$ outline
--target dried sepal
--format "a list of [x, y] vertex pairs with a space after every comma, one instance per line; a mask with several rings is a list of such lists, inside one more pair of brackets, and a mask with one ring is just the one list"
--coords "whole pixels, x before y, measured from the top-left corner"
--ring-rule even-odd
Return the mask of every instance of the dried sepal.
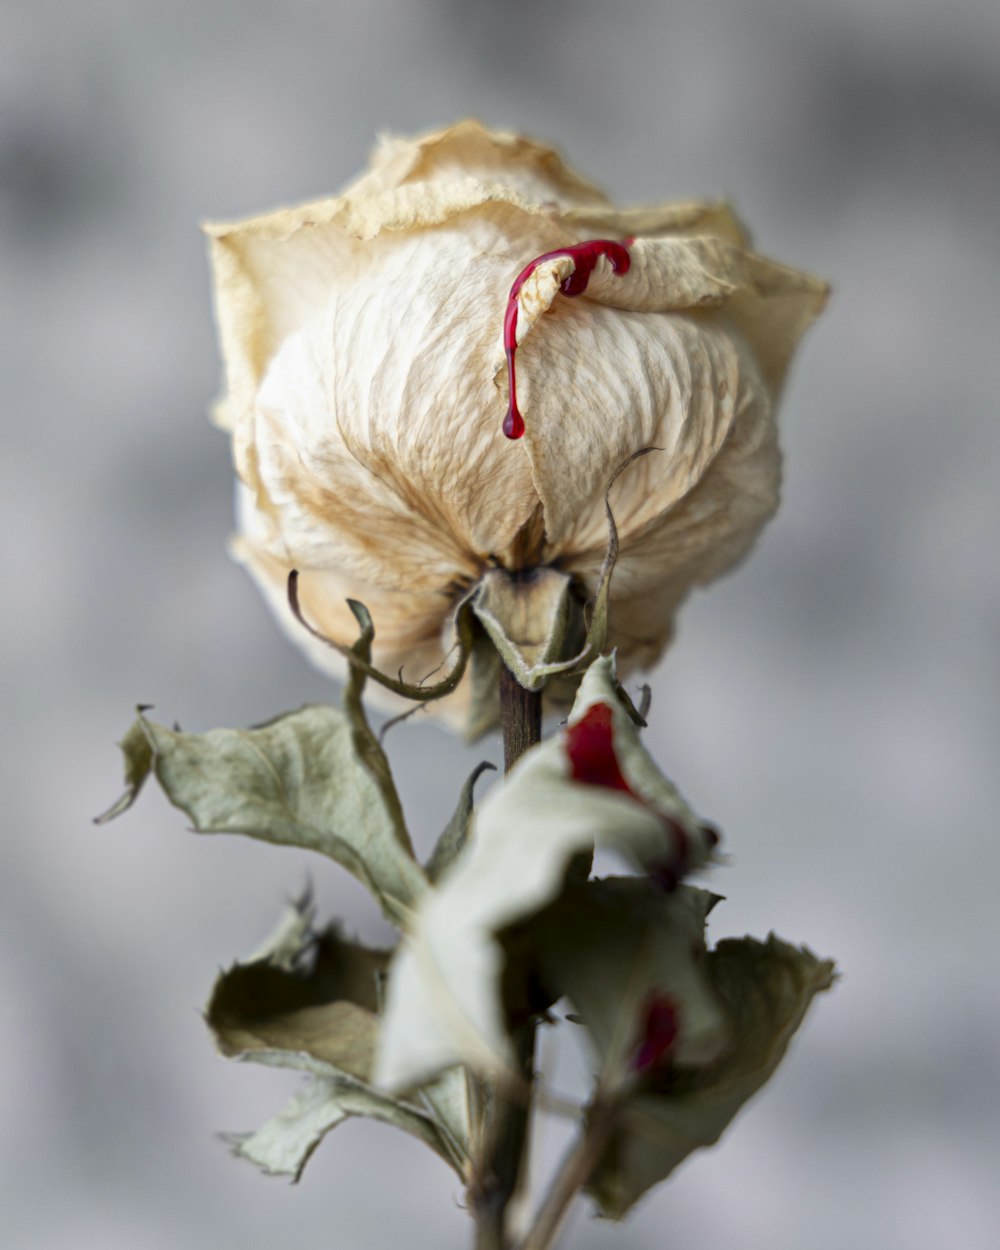
[[485, 761], [476, 766], [463, 785], [455, 810], [441, 834], [425, 867], [428, 879], [433, 885], [447, 871], [464, 847], [471, 830], [474, 809], [473, 802], [475, 784], [485, 771], [495, 771], [495, 765]]
[[538, 568], [516, 577], [499, 568], [485, 573], [472, 595], [472, 610], [489, 637], [504, 664], [527, 690], [541, 690], [552, 675], [577, 667], [584, 636], [582, 605], [573, 593], [571, 578], [553, 569]]

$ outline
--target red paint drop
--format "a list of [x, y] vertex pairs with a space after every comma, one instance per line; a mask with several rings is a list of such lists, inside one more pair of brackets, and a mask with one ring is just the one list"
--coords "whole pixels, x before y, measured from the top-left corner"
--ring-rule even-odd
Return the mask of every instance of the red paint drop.
[[620, 771], [613, 744], [613, 709], [606, 703], [594, 703], [577, 722], [566, 729], [566, 749], [571, 765], [573, 779], [584, 784], [597, 785], [634, 794]]
[[561, 294], [571, 297], [582, 294], [586, 289], [594, 269], [601, 256], [607, 256], [615, 273], [626, 274], [631, 262], [627, 244], [601, 239], [567, 246], [538, 256], [527, 265], [516, 278], [511, 288], [503, 323], [503, 341], [507, 364], [509, 396], [508, 410], [503, 423], [503, 432], [510, 439], [520, 439], [525, 431], [523, 417], [517, 405], [515, 359], [517, 340], [518, 297], [523, 285], [540, 264], [564, 256], [570, 256], [575, 262], [575, 269], [560, 285]]
[[662, 1064], [669, 1056], [679, 1031], [679, 1012], [675, 1001], [672, 996], [665, 994], [652, 994], [647, 1002], [640, 1041], [632, 1057], [631, 1068], [638, 1073], [645, 1073]]

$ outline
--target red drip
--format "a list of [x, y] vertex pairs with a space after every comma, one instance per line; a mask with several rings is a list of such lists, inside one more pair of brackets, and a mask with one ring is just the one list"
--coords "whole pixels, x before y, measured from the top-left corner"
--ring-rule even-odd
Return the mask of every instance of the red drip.
[[606, 703], [595, 703], [585, 714], [566, 730], [566, 749], [571, 765], [573, 779], [584, 784], [597, 785], [626, 792], [635, 796], [620, 770], [614, 750], [612, 708]]
[[647, 1001], [641, 1039], [631, 1059], [631, 1067], [635, 1072], [644, 1073], [663, 1064], [668, 1059], [679, 1032], [679, 1012], [674, 998], [666, 994], [653, 994]]
[[525, 431], [523, 417], [517, 405], [516, 390], [515, 356], [517, 345], [518, 296], [524, 284], [540, 264], [567, 255], [575, 261], [575, 269], [560, 285], [561, 294], [571, 297], [579, 295], [585, 291], [598, 260], [603, 256], [607, 257], [615, 273], [624, 274], [628, 271], [631, 261], [627, 245], [610, 240], [599, 239], [568, 246], [538, 256], [527, 265], [516, 278], [511, 288], [504, 319], [503, 340], [507, 364], [509, 396], [508, 410], [503, 423], [503, 432], [509, 439], [520, 439]]

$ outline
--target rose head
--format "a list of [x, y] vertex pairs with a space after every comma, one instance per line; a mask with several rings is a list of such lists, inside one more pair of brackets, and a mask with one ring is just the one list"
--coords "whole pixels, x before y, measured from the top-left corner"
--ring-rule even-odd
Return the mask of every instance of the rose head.
[[[238, 552], [291, 632], [324, 666], [342, 672], [340, 658], [311, 639], [292, 618], [285, 596], [288, 572], [297, 567], [303, 612], [324, 634], [349, 646], [358, 631], [346, 599], [362, 600], [375, 621], [375, 661], [416, 681], [442, 663], [456, 601], [489, 570], [553, 566], [569, 576], [581, 601], [596, 589], [607, 542], [605, 495], [615, 471], [638, 449], [656, 447], [619, 476], [609, 497], [622, 545], [611, 588], [610, 638], [622, 671], [653, 662], [669, 637], [674, 611], [692, 586], [721, 574], [744, 554], [777, 505], [780, 465], [774, 411], [792, 351], [825, 300], [826, 284], [749, 252], [743, 229], [725, 205], [693, 203], [619, 210], [543, 145], [468, 122], [414, 141], [383, 140], [367, 173], [337, 197], [209, 230], [227, 384], [218, 419], [231, 432], [240, 488]], [[467, 679], [443, 709], [460, 720], [467, 697]]]

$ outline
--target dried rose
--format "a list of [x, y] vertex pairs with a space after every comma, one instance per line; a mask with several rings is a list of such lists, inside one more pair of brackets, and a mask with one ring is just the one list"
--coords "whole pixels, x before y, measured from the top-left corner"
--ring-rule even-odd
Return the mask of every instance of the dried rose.
[[[218, 419], [231, 432], [240, 487], [238, 553], [293, 635], [323, 666], [342, 672], [342, 662], [295, 623], [286, 603], [287, 574], [297, 567], [303, 613], [319, 630], [343, 645], [354, 641], [357, 626], [346, 599], [364, 601], [375, 623], [374, 661], [415, 681], [440, 665], [451, 642], [449, 623], [459, 598], [491, 569], [558, 568], [581, 604], [597, 587], [607, 544], [605, 496], [614, 472], [639, 448], [657, 447], [620, 476], [609, 496], [622, 544], [612, 584], [609, 645], [617, 646], [621, 672], [655, 661], [670, 635], [674, 611], [692, 586], [718, 576], [743, 556], [777, 505], [780, 468], [774, 409], [794, 347], [826, 298], [826, 284], [749, 252], [744, 231], [726, 205], [692, 203], [620, 210], [540, 143], [466, 122], [418, 140], [383, 140], [368, 172], [339, 196], [237, 223], [209, 227], [227, 388]], [[460, 720], [470, 699], [467, 678], [443, 709]]]

